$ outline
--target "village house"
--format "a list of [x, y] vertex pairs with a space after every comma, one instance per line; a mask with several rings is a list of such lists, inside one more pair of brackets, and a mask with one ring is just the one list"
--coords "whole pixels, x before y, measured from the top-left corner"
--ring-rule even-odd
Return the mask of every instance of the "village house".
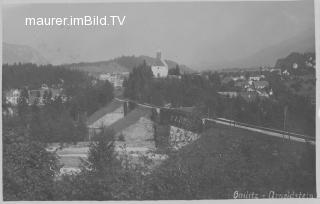
[[235, 98], [239, 95], [238, 92], [219, 92], [217, 93], [223, 96], [225, 96], [231, 98]]
[[281, 73], [285, 76], [289, 76], [291, 74], [287, 71], [289, 70], [286, 70]]
[[109, 80], [109, 79], [111, 75], [110, 73], [105, 73], [107, 74], [100, 74], [99, 76], [99, 80], [104, 81]]
[[48, 90], [50, 88], [46, 85], [48, 84], [42, 84], [41, 87], [42, 90]]
[[15, 112], [16, 109], [13, 109], [12, 107], [5, 107], [7, 108], [3, 108], [2, 111], [3, 116], [11, 116], [15, 115], [16, 110]]
[[313, 67], [313, 64], [310, 62], [306, 61], [305, 63], [307, 67]]
[[245, 80], [245, 78], [242, 74], [241, 76], [232, 77], [233, 82], [234, 81]]
[[269, 94], [265, 91], [257, 90], [256, 91], [260, 97], [262, 97], [269, 98]]
[[292, 66], [293, 69], [297, 69], [299, 67], [297, 63], [293, 63]]
[[262, 77], [258, 76], [251, 76], [253, 77], [249, 77], [249, 81], [260, 81], [260, 78]]
[[269, 86], [269, 82], [267, 81], [253, 81], [253, 85], [255, 89], [263, 89], [268, 87]]
[[229, 76], [222, 78], [221, 83], [223, 84], [227, 84], [231, 82], [232, 80], [233, 82], [233, 78]]
[[239, 81], [235, 83], [235, 87], [237, 87], [242, 89], [246, 89], [250, 87], [251, 85], [249, 82], [245, 81]]
[[14, 106], [18, 104], [18, 100], [20, 96], [20, 90], [18, 89], [12, 89], [8, 91], [5, 91], [6, 103], [8, 103]]
[[39, 89], [33, 90], [29, 90], [28, 93], [29, 98], [28, 101], [29, 105], [33, 105], [35, 103], [39, 105], [44, 105], [44, 96], [47, 91], [47, 94], [51, 93], [51, 100], [55, 100], [57, 97], [61, 96], [62, 98], [62, 102], [66, 102], [67, 99], [66, 96], [62, 95], [63, 88], [49, 88], [46, 84], [42, 84], [41, 88]]
[[166, 62], [161, 57], [161, 52], [157, 52], [156, 59], [151, 65], [151, 69], [155, 78], [164, 78], [168, 76], [168, 66]]
[[245, 90], [248, 92], [254, 92], [255, 90], [253, 86], [249, 86], [251, 87], [247, 87]]
[[122, 88], [124, 79], [128, 76], [128, 72], [124, 72], [122, 73], [112, 73], [100, 74], [99, 76], [99, 80], [105, 81], [108, 80], [114, 87], [115, 88]]
[[270, 69], [270, 72], [273, 73], [277, 73], [279, 75], [283, 74], [282, 73], [281, 69], [279, 68], [274, 68]]
[[29, 98], [28, 103], [29, 101], [29, 105], [32, 105], [36, 103], [37, 104], [42, 105], [43, 103], [42, 96], [43, 98], [44, 90], [40, 90], [42, 89], [38, 90], [29, 90], [28, 92]]

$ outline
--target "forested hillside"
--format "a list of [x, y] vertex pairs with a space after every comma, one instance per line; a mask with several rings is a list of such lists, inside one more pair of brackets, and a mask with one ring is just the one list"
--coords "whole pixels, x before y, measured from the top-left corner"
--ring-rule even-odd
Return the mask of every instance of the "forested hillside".
[[64, 84], [65, 88], [74, 85], [80, 86], [82, 84], [90, 82], [90, 77], [84, 72], [79, 72], [81, 71], [67, 69], [61, 66], [45, 65], [39, 65], [28, 63], [24, 64], [18, 63], [20, 64], [16, 64], [10, 65], [6, 64], [2, 65], [2, 73], [3, 79], [2, 81], [4, 90], [8, 89], [17, 88], [21, 88], [26, 86], [31, 89], [35, 89], [39, 88], [43, 84], [47, 84], [48, 86], [60, 84]]
[[[67, 68], [85, 71], [87, 72], [98, 73], [102, 73], [123, 72], [130, 72], [136, 67], [140, 65], [141, 65], [145, 60], [147, 64], [152, 64], [155, 60], [155, 58], [146, 56], [123, 56], [112, 59], [112, 60], [96, 62], [76, 63], [63, 65]], [[194, 72], [193, 70], [184, 65], [181, 65], [171, 60], [166, 60], [169, 69], [175, 68], [178, 64], [182, 73], [186, 72], [189, 73]]]
[[293, 52], [288, 55], [288, 56], [284, 58], [278, 59], [275, 65], [276, 68], [281, 68], [283, 71], [286, 70], [290, 73], [297, 75], [310, 74], [315, 74], [315, 53], [304, 53], [304, 54]]

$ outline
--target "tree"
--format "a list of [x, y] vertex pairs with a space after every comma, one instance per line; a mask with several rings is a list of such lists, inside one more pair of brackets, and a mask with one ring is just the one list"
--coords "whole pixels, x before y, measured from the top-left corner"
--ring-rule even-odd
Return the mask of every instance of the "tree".
[[133, 69], [134, 70], [130, 73], [129, 78], [127, 82], [127, 85], [124, 92], [124, 96], [134, 100], [144, 101], [146, 102], [150, 102], [152, 91], [150, 88], [152, 84], [153, 72], [152, 74], [151, 67], [149, 66], [145, 63], [143, 63], [143, 64]]
[[178, 64], [177, 64], [175, 68], [169, 69], [169, 75], [181, 75], [180, 70], [180, 68]]
[[73, 69], [69, 69], [61, 66], [45, 65], [39, 65], [28, 63], [22, 63], [10, 65], [6, 64], [3, 65], [3, 89], [18, 89], [27, 85], [29, 89], [38, 89], [41, 85], [45, 83], [49, 86], [55, 85], [59, 85], [63, 84], [64, 88], [66, 88], [68, 94], [74, 91], [75, 87], [79, 87], [87, 84], [91, 77], [85, 72]]
[[59, 166], [57, 161], [57, 157], [55, 154], [47, 152], [42, 144], [36, 141], [32, 140], [27, 130], [23, 127], [12, 126], [6, 122], [3, 131], [3, 196], [5, 201], [28, 200], [50, 200], [53, 198], [52, 189], [55, 177], [59, 171]]
[[28, 90], [25, 88], [24, 87], [21, 91], [20, 96], [18, 99], [18, 106], [17, 104], [18, 109], [18, 113], [20, 117], [25, 117], [26, 113], [28, 113], [28, 98], [29, 100]]
[[52, 93], [50, 89], [49, 91], [45, 91], [43, 97], [44, 104], [49, 104], [50, 103], [52, 98]]
[[213, 88], [217, 89], [215, 90], [220, 90], [221, 86], [221, 80], [219, 74], [216, 72], [212, 73], [209, 73], [209, 77], [208, 77], [210, 82], [212, 83]]
[[3, 92], [2, 97], [2, 108], [3, 112], [8, 110], [8, 109], [10, 105], [9, 103], [8, 105], [6, 98], [6, 96]]
[[102, 132], [97, 135], [93, 138], [94, 142], [93, 141], [90, 145], [88, 160], [88, 166], [86, 166], [86, 169], [90, 169], [90, 172], [97, 173], [97, 174], [112, 173], [114, 170], [113, 166], [114, 167], [119, 167], [119, 163], [116, 157], [114, 142], [114, 134], [112, 130], [106, 129], [102, 129]]
[[114, 132], [108, 129], [104, 129], [94, 137], [94, 141], [91, 143], [87, 160], [83, 160], [82, 169], [80, 174], [72, 176], [64, 176], [61, 180], [56, 183], [55, 190], [55, 200], [124, 200], [133, 199], [138, 200], [145, 198], [146, 189], [147, 185], [145, 185], [145, 175], [143, 175], [141, 169], [145, 169], [138, 165], [134, 166], [130, 164], [125, 151], [120, 153], [115, 152], [114, 137]]

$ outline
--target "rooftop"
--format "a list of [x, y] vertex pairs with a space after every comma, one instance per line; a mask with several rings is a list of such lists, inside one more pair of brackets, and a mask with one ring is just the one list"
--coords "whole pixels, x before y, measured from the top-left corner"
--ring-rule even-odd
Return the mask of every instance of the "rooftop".
[[265, 87], [269, 86], [269, 82], [267, 81], [253, 81], [253, 83], [255, 87], [260, 86], [264, 86]]
[[165, 64], [159, 59], [157, 59], [153, 61], [150, 65], [153, 66], [165, 66]]

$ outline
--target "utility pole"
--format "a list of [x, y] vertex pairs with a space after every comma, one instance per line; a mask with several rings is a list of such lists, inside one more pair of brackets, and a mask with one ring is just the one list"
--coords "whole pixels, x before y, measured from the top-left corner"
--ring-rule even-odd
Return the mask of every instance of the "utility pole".
[[[287, 104], [284, 108], [284, 119], [283, 123], [284, 121], [283, 126], [283, 130], [286, 131], [286, 120], [288, 107]], [[290, 135], [288, 135], [289, 137], [289, 141], [290, 139]]]

